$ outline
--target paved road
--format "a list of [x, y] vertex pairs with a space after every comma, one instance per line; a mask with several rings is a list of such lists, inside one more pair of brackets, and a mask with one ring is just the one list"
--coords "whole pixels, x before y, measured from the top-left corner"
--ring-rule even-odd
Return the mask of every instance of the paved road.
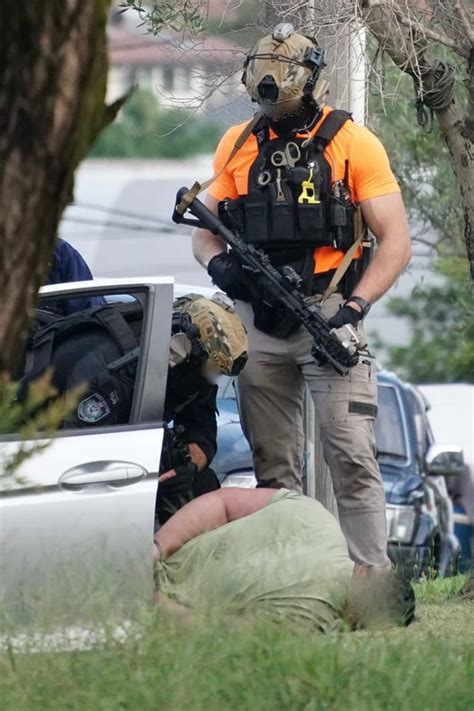
[[[61, 235], [68, 240], [83, 254], [96, 276], [131, 276], [171, 274], [180, 282], [206, 285], [210, 283], [206, 273], [195, 261], [191, 252], [191, 229], [174, 225], [170, 219], [176, 192], [183, 183], [192, 183], [196, 178], [205, 179], [212, 173], [211, 160], [207, 158], [197, 160], [192, 163], [154, 162], [131, 162], [88, 161], [81, 167], [77, 178], [75, 196], [76, 204], [68, 209], [61, 227]], [[102, 210], [85, 207], [92, 205], [103, 208]], [[129, 218], [120, 213], [131, 213]]]
[[[178, 283], [211, 286], [207, 273], [194, 261], [191, 250], [191, 228], [173, 225], [170, 218], [177, 190], [184, 184], [190, 185], [197, 179], [202, 182], [212, 174], [211, 157], [201, 157], [190, 161], [86, 161], [79, 170], [76, 183], [76, 205], [68, 209], [61, 227], [60, 235], [67, 239], [83, 254], [96, 276], [108, 276], [173, 275]], [[382, 299], [372, 310], [368, 324], [368, 330], [377, 332], [384, 341], [396, 344], [406, 341], [407, 331], [403, 322], [387, 315], [385, 308], [386, 299]], [[392, 295], [408, 295], [413, 288], [430, 280], [429, 264], [425, 260], [417, 259], [410, 270], [391, 291]], [[131, 217], [125, 217], [122, 212], [130, 213]], [[92, 210], [91, 205], [103, 208]]]

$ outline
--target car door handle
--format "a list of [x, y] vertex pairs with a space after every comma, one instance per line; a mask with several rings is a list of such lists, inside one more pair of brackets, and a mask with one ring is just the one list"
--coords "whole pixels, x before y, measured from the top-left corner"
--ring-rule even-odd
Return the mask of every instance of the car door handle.
[[146, 469], [135, 463], [120, 461], [98, 461], [88, 462], [69, 469], [62, 474], [57, 483], [61, 488], [74, 491], [79, 491], [86, 487], [95, 486], [107, 486], [113, 488], [119, 488], [133, 484], [144, 478], [148, 473]]

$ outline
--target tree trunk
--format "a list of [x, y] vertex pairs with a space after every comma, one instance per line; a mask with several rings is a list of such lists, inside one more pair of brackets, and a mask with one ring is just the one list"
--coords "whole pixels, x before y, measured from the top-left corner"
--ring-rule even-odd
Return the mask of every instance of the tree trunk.
[[[469, 77], [467, 84], [469, 96], [467, 116], [465, 120], [463, 107], [454, 93], [449, 105], [434, 112], [450, 154], [451, 162], [459, 189], [464, 218], [464, 237], [472, 278], [474, 279], [474, 152], [472, 125], [473, 120], [470, 113], [474, 102], [474, 49], [467, 66]], [[425, 57], [427, 41], [421, 32], [417, 34], [396, 22], [383, 2], [370, 0], [362, 0], [361, 4], [364, 23], [383, 49], [400, 69], [414, 77], [422, 77], [422, 86], [425, 96], [432, 91], [436, 83], [436, 79], [433, 66]], [[394, 5], [390, 3], [390, 9], [393, 13]]]
[[104, 103], [107, 75], [106, 19], [110, 0], [37, 0], [23, 3], [16, 0], [2, 0], [0, 14], [0, 64], [2, 68], [0, 83], [0, 281], [0, 373], [12, 371], [20, 354], [34, 310], [38, 289], [45, 279], [62, 212], [72, 197], [74, 171], [103, 127], [113, 118], [119, 106], [106, 107]]

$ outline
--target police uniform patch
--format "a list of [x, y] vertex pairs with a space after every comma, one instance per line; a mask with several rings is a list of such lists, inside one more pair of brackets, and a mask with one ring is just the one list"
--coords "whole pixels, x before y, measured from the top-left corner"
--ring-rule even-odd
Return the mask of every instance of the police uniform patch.
[[84, 422], [93, 424], [101, 420], [105, 417], [110, 414], [111, 410], [106, 400], [100, 393], [97, 392], [81, 401], [78, 406], [77, 413], [78, 418]]

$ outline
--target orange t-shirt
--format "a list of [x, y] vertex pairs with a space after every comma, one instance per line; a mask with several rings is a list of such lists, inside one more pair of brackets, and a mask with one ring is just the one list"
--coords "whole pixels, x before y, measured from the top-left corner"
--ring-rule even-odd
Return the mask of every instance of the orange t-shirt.
[[[332, 168], [332, 180], [343, 180], [345, 171], [345, 161], [349, 160], [349, 188], [353, 202], [360, 202], [383, 195], [401, 191], [390, 167], [389, 160], [384, 148], [378, 138], [367, 129], [349, 120], [338, 132], [323, 154]], [[218, 201], [228, 198], [233, 199], [248, 193], [248, 176], [250, 168], [258, 154], [257, 138], [252, 134], [209, 188], [208, 193]], [[245, 122], [227, 129], [217, 148], [214, 161], [215, 176], [220, 172], [232, 150], [236, 140], [242, 132], [247, 122]], [[315, 248], [315, 272], [319, 273], [336, 268], [342, 260], [344, 252], [330, 247]], [[322, 121], [333, 110], [327, 106], [323, 108], [322, 117], [313, 130], [312, 135], [317, 131]], [[274, 138], [275, 134], [271, 132], [269, 137]]]

